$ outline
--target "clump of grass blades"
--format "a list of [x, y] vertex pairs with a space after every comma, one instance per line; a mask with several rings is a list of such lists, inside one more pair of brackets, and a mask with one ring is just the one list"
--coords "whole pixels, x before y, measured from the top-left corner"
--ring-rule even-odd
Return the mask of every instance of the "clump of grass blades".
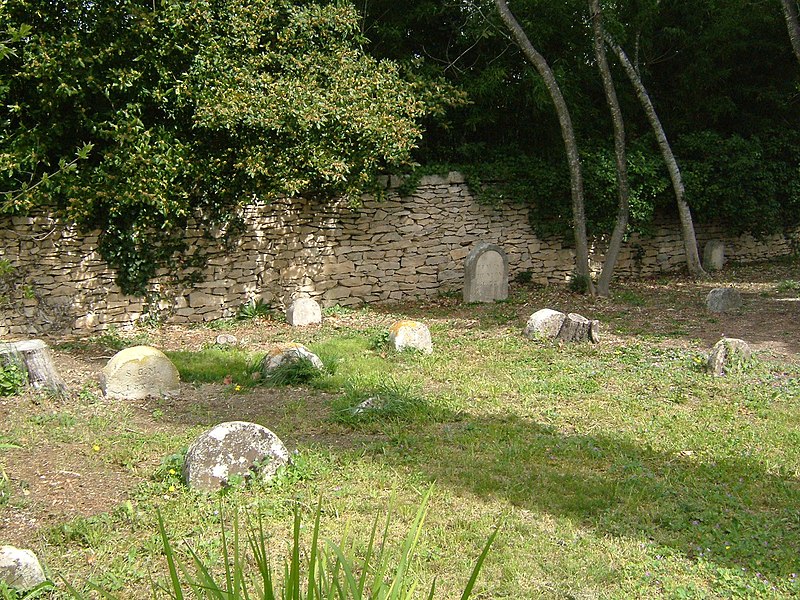
[[427, 401], [414, 390], [411, 384], [393, 377], [388, 377], [375, 382], [356, 378], [347, 382], [343, 396], [337, 400], [334, 406], [334, 420], [338, 422], [351, 423], [380, 419], [398, 421], [418, 421], [432, 415]]
[[[166, 532], [162, 516], [158, 515], [159, 529], [169, 576], [168, 587], [153, 586], [153, 598], [160, 594], [181, 600], [189, 593], [197, 598], [227, 600], [276, 600], [367, 600], [408, 600], [414, 598], [418, 583], [409, 570], [422, 531], [431, 491], [430, 488], [422, 502], [400, 550], [396, 566], [390, 566], [390, 552], [386, 544], [392, 512], [387, 513], [380, 541], [378, 535], [379, 516], [374, 520], [364, 559], [355, 559], [354, 545], [345, 538], [341, 544], [330, 542], [323, 544], [319, 538], [321, 509], [321, 499], [317, 506], [311, 543], [306, 552], [301, 552], [301, 517], [299, 505], [294, 510], [293, 533], [289, 555], [283, 560], [282, 577], [277, 577], [272, 565], [268, 540], [260, 520], [258, 526], [245, 533], [246, 550], [242, 549], [240, 528], [237, 517], [233, 522], [233, 539], [230, 544], [223, 525], [221, 533], [223, 574], [216, 576], [212, 573], [212, 567], [190, 547], [191, 567], [179, 559]], [[498, 531], [498, 526], [487, 540], [461, 596], [462, 600], [470, 598], [480, 571]], [[88, 586], [106, 598], [114, 599], [115, 595], [90, 582]], [[73, 598], [84, 599], [83, 595], [67, 582], [66, 587]], [[425, 597], [431, 600], [434, 596], [436, 584], [434, 579]], [[256, 572], [252, 578], [247, 572], [247, 564], [254, 564]]]
[[325, 366], [324, 370], [320, 370], [310, 359], [304, 357], [300, 357], [293, 360], [288, 360], [276, 368], [269, 372], [265, 379], [266, 383], [276, 386], [286, 386], [306, 384], [317, 378], [330, 372], [328, 369], [335, 370], [335, 361], [332, 361], [327, 364], [323, 363]]

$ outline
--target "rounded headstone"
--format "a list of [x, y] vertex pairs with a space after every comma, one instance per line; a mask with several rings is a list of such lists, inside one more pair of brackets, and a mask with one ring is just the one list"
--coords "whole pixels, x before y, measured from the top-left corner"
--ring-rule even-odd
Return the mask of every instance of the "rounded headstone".
[[101, 372], [100, 381], [102, 391], [108, 398], [137, 400], [149, 397], [178, 396], [180, 392], [180, 377], [176, 368], [163, 352], [149, 346], [135, 346], [121, 351], [112, 357]]
[[716, 313], [730, 311], [740, 309], [743, 303], [740, 293], [735, 288], [716, 288], [710, 291], [706, 299], [706, 304], [708, 311]]
[[393, 324], [389, 330], [389, 341], [393, 348], [398, 351], [402, 351], [406, 349], [415, 349], [427, 354], [431, 354], [433, 350], [431, 335], [427, 326], [421, 322], [409, 320], [401, 320]]
[[720, 240], [709, 240], [704, 247], [703, 260], [703, 268], [707, 271], [715, 271], [723, 268], [725, 261], [725, 244]]
[[310, 361], [313, 366], [320, 370], [324, 370], [324, 365], [321, 359], [300, 343], [289, 343], [279, 345], [271, 349], [261, 362], [260, 367], [261, 372], [267, 375], [276, 369], [286, 364], [299, 361], [304, 359]]
[[47, 580], [43, 570], [35, 554], [31, 550], [17, 548], [9, 545], [0, 546], [0, 581], [13, 588], [23, 591], [30, 590]]
[[752, 353], [748, 344], [743, 340], [735, 338], [723, 338], [715, 344], [710, 353], [707, 362], [707, 367], [710, 372], [717, 376], [721, 376], [734, 365], [741, 364], [751, 359]]
[[557, 337], [566, 318], [566, 314], [552, 309], [545, 308], [534, 313], [529, 317], [523, 334], [530, 339], [541, 338], [553, 338]]
[[499, 246], [485, 242], [479, 242], [466, 257], [464, 265], [465, 273], [463, 299], [465, 303], [482, 302], [493, 302], [499, 300], [505, 300], [508, 296], [508, 259], [503, 249]]
[[314, 324], [318, 324], [322, 322], [322, 314], [320, 306], [313, 298], [298, 298], [291, 303], [287, 310], [287, 321], [289, 325], [301, 327]]
[[289, 453], [279, 438], [267, 428], [254, 423], [238, 421], [233, 421], [220, 424], [200, 435], [189, 447], [183, 467], [183, 479], [190, 488], [205, 491], [216, 491], [229, 485], [231, 478], [235, 476], [246, 478], [256, 477], [265, 481], [271, 479], [280, 467], [289, 463]]

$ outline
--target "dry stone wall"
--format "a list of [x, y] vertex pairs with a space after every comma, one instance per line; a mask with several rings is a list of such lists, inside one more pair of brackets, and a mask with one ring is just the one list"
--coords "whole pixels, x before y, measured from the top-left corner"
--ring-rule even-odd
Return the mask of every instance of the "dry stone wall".
[[[142, 317], [177, 323], [202, 322], [233, 315], [242, 304], [259, 298], [281, 309], [297, 297], [312, 297], [323, 306], [399, 301], [463, 289], [464, 259], [479, 241], [496, 244], [506, 250], [510, 279], [528, 272], [532, 281], [544, 284], [565, 283], [573, 270], [574, 253], [561, 238], [538, 239], [531, 230], [526, 209], [516, 205], [490, 206], [477, 203], [458, 172], [445, 177], [427, 177], [410, 197], [400, 197], [393, 187], [382, 201], [366, 196], [361, 207], [354, 210], [342, 204], [286, 199], [248, 206], [242, 215], [244, 231], [228, 239], [219, 231], [215, 240], [191, 230], [186, 237], [191, 252], [206, 256], [201, 282], [189, 285], [165, 271], [154, 281], [147, 297], [124, 296], [114, 282], [114, 275], [97, 251], [98, 234], [82, 235], [73, 227], [61, 225], [46, 213], [0, 218], [0, 265], [11, 265], [0, 271], [0, 336], [20, 337], [73, 330], [79, 332], [131, 326]], [[683, 248], [678, 224], [663, 223], [650, 238], [632, 237], [622, 250], [616, 272], [622, 276], [635, 277], [677, 270], [683, 267]], [[726, 237], [720, 228], [697, 228], [700, 246], [710, 239], [724, 240], [726, 259], [745, 262], [789, 254], [800, 241], [800, 229], [790, 237], [774, 236], [764, 239]], [[601, 258], [602, 243], [596, 243], [596, 259]]]

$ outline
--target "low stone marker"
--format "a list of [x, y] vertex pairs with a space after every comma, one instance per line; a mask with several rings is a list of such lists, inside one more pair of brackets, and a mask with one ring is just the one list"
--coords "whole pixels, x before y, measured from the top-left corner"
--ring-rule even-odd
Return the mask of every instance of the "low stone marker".
[[723, 268], [725, 261], [725, 244], [720, 240], [709, 240], [704, 247], [703, 260], [703, 268], [708, 272], [719, 270]]
[[508, 259], [503, 249], [499, 246], [485, 242], [479, 242], [468, 255], [465, 260], [465, 267], [463, 298], [465, 303], [482, 302], [492, 302], [500, 300], [505, 300], [508, 296]]
[[748, 344], [743, 340], [735, 338], [723, 338], [714, 345], [707, 360], [707, 368], [714, 376], [722, 376], [732, 367], [740, 366], [751, 359], [752, 353]]
[[17, 548], [9, 545], [0, 546], [0, 580], [8, 586], [23, 592], [30, 590], [47, 580], [43, 570], [35, 554], [31, 550]]
[[182, 475], [185, 482], [190, 488], [203, 491], [213, 492], [230, 485], [232, 477], [250, 478], [256, 477], [264, 481], [271, 479], [280, 467], [288, 464], [290, 460], [288, 451], [282, 442], [272, 431], [258, 424], [240, 421], [233, 421], [220, 424], [200, 435], [190, 446], [185, 459]]
[[530, 339], [557, 339], [568, 342], [586, 342], [599, 343], [599, 321], [588, 319], [576, 313], [567, 314], [550, 309], [541, 309], [529, 317], [523, 334]]
[[228, 333], [224, 333], [216, 336], [215, 340], [215, 344], [222, 346], [232, 346], [237, 344], [238, 340], [236, 336]]
[[180, 392], [180, 377], [176, 368], [163, 352], [150, 346], [135, 346], [121, 351], [111, 358], [101, 372], [100, 383], [103, 392], [108, 398], [127, 400], [137, 400], [149, 397], [179, 396]]
[[743, 302], [740, 294], [735, 288], [716, 288], [710, 291], [706, 299], [706, 303], [707, 309], [711, 312], [718, 313], [732, 311], [741, 308]]
[[313, 298], [298, 298], [291, 303], [287, 310], [287, 321], [289, 325], [298, 327], [322, 323], [322, 314], [320, 306]]
[[319, 357], [313, 353], [300, 343], [288, 343], [279, 345], [271, 349], [261, 362], [260, 369], [264, 375], [268, 375], [280, 367], [286, 364], [296, 362], [305, 359], [311, 362], [313, 366], [320, 370], [324, 370], [324, 365]]
[[415, 349], [427, 354], [431, 354], [433, 350], [431, 335], [427, 326], [421, 322], [409, 320], [401, 320], [393, 324], [389, 330], [389, 342], [395, 350], [400, 351], [408, 349]]

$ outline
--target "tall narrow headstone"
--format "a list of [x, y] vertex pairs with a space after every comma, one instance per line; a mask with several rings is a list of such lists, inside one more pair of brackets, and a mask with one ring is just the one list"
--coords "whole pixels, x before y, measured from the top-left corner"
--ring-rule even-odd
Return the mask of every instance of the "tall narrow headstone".
[[703, 262], [703, 268], [707, 271], [715, 271], [723, 268], [725, 261], [725, 245], [723, 241], [719, 240], [709, 240], [704, 247]]
[[508, 296], [508, 262], [506, 254], [500, 246], [486, 242], [479, 242], [465, 259], [465, 279], [463, 297], [465, 303], [482, 302], [492, 302], [500, 300], [505, 300]]

